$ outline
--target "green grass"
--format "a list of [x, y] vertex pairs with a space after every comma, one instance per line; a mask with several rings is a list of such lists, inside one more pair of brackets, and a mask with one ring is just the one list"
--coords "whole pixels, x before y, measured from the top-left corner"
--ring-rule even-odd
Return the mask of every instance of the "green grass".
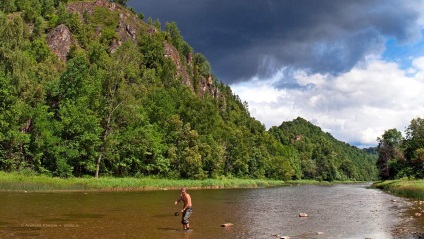
[[217, 179], [195, 180], [176, 180], [145, 178], [120, 178], [104, 177], [96, 179], [94, 178], [70, 178], [66, 179], [46, 176], [44, 175], [35, 175], [32, 173], [10, 173], [0, 172], [0, 191], [88, 191], [92, 190], [99, 191], [130, 191], [153, 190], [178, 189], [182, 187], [186, 187], [191, 189], [224, 188], [247, 188], [268, 187], [283, 186], [285, 181], [273, 180], [245, 179]]
[[381, 189], [389, 193], [399, 196], [418, 200], [424, 200], [424, 180], [411, 180], [403, 179], [401, 180], [389, 180], [385, 181], [377, 182], [373, 184], [373, 187]]
[[311, 179], [303, 179], [299, 180], [290, 180], [285, 182], [286, 185], [290, 185], [294, 186], [301, 185], [319, 185], [323, 186], [328, 185], [343, 184], [347, 184], [364, 183], [361, 181], [319, 181]]
[[190, 189], [208, 189], [231, 188], [256, 188], [273, 187], [295, 185], [328, 185], [340, 183], [353, 183], [351, 182], [322, 182], [311, 180], [298, 180], [285, 182], [280, 180], [250, 179], [223, 178], [219, 179], [192, 180], [148, 178], [150, 177], [140, 178], [128, 177], [124, 178], [108, 177], [101, 177], [97, 179], [93, 178], [60, 178], [43, 175], [38, 175], [31, 171], [27, 171], [8, 173], [0, 172], [0, 191], [56, 191], [132, 191], [155, 190], [178, 189], [182, 187], [186, 187]]

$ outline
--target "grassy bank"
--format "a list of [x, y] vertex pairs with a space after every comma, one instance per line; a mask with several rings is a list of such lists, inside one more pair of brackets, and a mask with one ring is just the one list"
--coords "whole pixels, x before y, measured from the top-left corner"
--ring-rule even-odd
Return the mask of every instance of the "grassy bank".
[[196, 180], [172, 180], [164, 179], [142, 178], [118, 178], [104, 177], [96, 179], [94, 178], [69, 178], [67, 179], [51, 177], [43, 175], [38, 175], [0, 172], [0, 191], [92, 191], [131, 191], [154, 190], [177, 189], [184, 187], [192, 189], [223, 188], [243, 188], [272, 187], [284, 185], [284, 181], [274, 180], [244, 179], [218, 179]]
[[378, 182], [373, 184], [373, 187], [378, 188], [395, 195], [413, 199], [420, 200], [424, 200], [424, 180], [387, 180], [389, 181], [384, 181]]

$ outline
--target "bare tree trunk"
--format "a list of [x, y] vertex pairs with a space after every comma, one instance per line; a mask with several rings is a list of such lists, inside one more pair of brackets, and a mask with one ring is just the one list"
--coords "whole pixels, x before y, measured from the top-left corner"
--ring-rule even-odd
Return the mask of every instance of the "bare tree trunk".
[[98, 158], [96, 167], [95, 178], [98, 178], [99, 174], [100, 164], [102, 158], [103, 152], [101, 152]]
[[[105, 151], [105, 141], [112, 130], [111, 129], [110, 125], [114, 111], [124, 102], [120, 102], [115, 108], [111, 109], [109, 113], [105, 131], [103, 137], [103, 146], [102, 146], [100, 154], [97, 160], [95, 176], [95, 178], [98, 178], [100, 168], [100, 164], [102, 159], [102, 157]], [[110, 108], [112, 108], [111, 106]]]

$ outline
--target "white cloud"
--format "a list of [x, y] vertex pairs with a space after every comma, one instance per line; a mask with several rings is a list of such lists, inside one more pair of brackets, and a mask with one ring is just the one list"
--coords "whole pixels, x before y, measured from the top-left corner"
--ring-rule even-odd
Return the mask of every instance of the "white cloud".
[[265, 84], [257, 78], [253, 78], [253, 79], [247, 82], [242, 82], [237, 85], [231, 87], [237, 94], [242, 100], [248, 99], [248, 102], [268, 103], [277, 102], [278, 98], [285, 93], [268, 85], [272, 84], [276, 82], [276, 78], [280, 78], [283, 76], [280, 70], [275, 75], [268, 79]]
[[385, 130], [396, 128], [403, 133], [413, 118], [424, 117], [424, 99], [422, 95], [424, 91], [424, 57], [415, 59], [413, 63], [413, 69], [402, 70], [396, 63], [382, 61], [370, 57], [370, 62], [354, 68], [350, 71], [337, 77], [331, 77], [319, 74], [309, 75], [304, 72], [298, 72], [294, 74], [294, 80], [303, 88], [292, 88], [278, 89], [272, 86], [279, 80], [284, 80], [283, 69], [269, 79], [262, 79], [254, 78], [250, 81], [240, 84], [230, 85], [234, 92], [240, 96], [241, 100], [248, 102], [251, 115], [266, 125], [267, 128], [280, 125], [284, 121], [290, 121], [300, 116], [320, 127], [325, 131], [330, 133], [339, 140], [353, 144], [364, 146], [377, 144], [376, 138], [383, 134]]

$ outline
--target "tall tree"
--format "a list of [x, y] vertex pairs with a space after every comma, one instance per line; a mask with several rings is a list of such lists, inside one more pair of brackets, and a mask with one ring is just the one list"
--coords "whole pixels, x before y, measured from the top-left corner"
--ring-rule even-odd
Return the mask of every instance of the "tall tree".
[[397, 174], [399, 170], [399, 165], [404, 161], [400, 150], [402, 141], [402, 134], [396, 129], [390, 129], [385, 131], [381, 138], [380, 137], [377, 139], [379, 143], [378, 146], [378, 154], [377, 167], [379, 171], [379, 177], [382, 179], [389, 179], [394, 178]]
[[412, 168], [414, 177], [422, 178], [424, 177], [424, 173], [422, 172], [423, 166], [424, 135], [424, 119], [420, 118], [416, 118], [412, 120], [410, 124], [407, 128], [405, 133], [406, 133], [404, 145], [405, 151], [405, 156], [408, 163]]
[[[108, 147], [112, 145], [111, 144], [112, 135], [116, 127], [129, 125], [124, 121], [120, 122], [115, 118], [118, 110], [126, 104], [131, 106], [132, 99], [131, 101], [130, 87], [126, 87], [126, 85], [131, 85], [136, 89], [140, 89], [137, 83], [137, 78], [139, 75], [139, 68], [141, 65], [142, 56], [136, 49], [133, 43], [128, 42], [119, 48], [112, 58], [114, 61], [114, 65], [107, 65], [111, 68], [106, 77], [103, 83], [103, 95], [105, 96], [103, 116], [102, 115], [103, 136], [102, 134], [103, 141], [96, 164], [95, 177], [99, 177], [100, 166], [103, 156], [108, 155], [108, 151], [113, 149]], [[129, 116], [127, 113], [122, 113], [121, 117], [125, 117]]]

